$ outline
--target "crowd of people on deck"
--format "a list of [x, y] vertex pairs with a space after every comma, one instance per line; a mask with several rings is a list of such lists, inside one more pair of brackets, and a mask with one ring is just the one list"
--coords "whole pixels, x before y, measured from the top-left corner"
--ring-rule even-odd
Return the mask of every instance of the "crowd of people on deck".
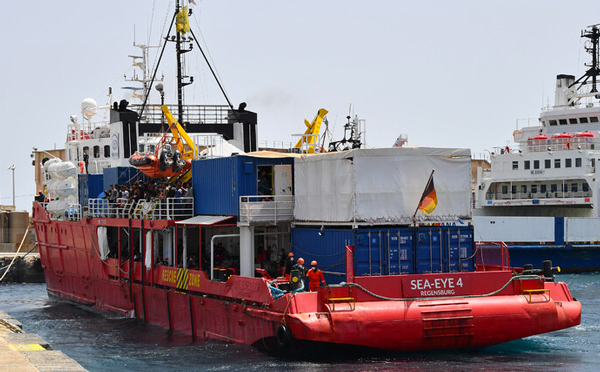
[[104, 191], [102, 198], [107, 200], [111, 203], [116, 203], [121, 200], [134, 201], [136, 202], [142, 199], [149, 201], [156, 200], [163, 200], [167, 198], [172, 198], [193, 197], [193, 191], [191, 182], [182, 183], [178, 182], [171, 184], [164, 180], [144, 182], [141, 180], [130, 185], [110, 185], [110, 189]]

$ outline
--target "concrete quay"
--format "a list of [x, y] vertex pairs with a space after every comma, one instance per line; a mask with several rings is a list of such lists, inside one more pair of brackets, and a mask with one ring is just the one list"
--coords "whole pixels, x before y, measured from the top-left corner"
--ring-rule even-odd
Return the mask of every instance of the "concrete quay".
[[53, 349], [51, 345], [36, 334], [24, 333], [20, 322], [3, 311], [0, 311], [0, 370], [4, 371], [19, 372], [84, 372], [88, 371], [78, 363], [61, 352]]

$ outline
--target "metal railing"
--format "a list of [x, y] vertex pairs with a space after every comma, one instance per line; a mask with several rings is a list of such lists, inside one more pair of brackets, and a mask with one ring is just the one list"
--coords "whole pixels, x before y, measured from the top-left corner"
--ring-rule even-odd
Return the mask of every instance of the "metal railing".
[[538, 192], [534, 193], [530, 192], [526, 193], [519, 192], [515, 193], [506, 192], [508, 193], [496, 192], [486, 192], [486, 200], [517, 200], [540, 199], [555, 199], [560, 198], [564, 199], [573, 198], [587, 198], [592, 197], [592, 191], [590, 190], [588, 191], [556, 191]]
[[115, 202], [110, 202], [106, 199], [88, 199], [88, 208], [87, 215], [91, 218], [128, 218], [139, 219], [162, 220], [173, 220], [194, 217], [194, 197], [172, 197], [174, 198], [156, 199], [151, 200], [141, 199], [137, 201], [131, 200], [119, 199]]
[[240, 218], [240, 222], [244, 223], [267, 222], [276, 223], [280, 221], [289, 221], [293, 220], [294, 199], [293, 195], [258, 195], [256, 196], [241, 196], [239, 204]]
[[477, 241], [476, 243], [475, 260], [478, 270], [484, 271], [489, 270], [510, 270], [510, 259], [507, 245], [503, 242], [491, 242]]
[[[185, 105], [184, 107], [183, 121], [192, 124], [224, 124], [228, 123], [229, 107], [225, 105]], [[148, 105], [144, 110], [141, 120], [142, 122], [153, 123], [160, 123], [163, 117], [163, 113], [161, 109], [160, 105]], [[167, 105], [170, 111], [175, 118], [179, 118], [178, 105]], [[129, 109], [139, 112], [141, 109], [141, 105], [130, 105]]]

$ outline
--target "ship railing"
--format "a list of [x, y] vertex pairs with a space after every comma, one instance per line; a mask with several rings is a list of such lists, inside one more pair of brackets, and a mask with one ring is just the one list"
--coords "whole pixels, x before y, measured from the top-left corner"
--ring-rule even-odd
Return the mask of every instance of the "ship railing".
[[294, 199], [293, 195], [255, 195], [251, 196], [240, 196], [239, 202], [240, 214], [240, 223], [276, 223], [282, 221], [289, 221], [293, 220], [293, 215]]
[[193, 217], [194, 213], [194, 197], [170, 197], [172, 198], [146, 200], [142, 199], [137, 200], [117, 199], [116, 202], [111, 202], [107, 199], [95, 198], [88, 199], [88, 216], [91, 218], [127, 218], [140, 219], [163, 220], [170, 220], [183, 219]]
[[[226, 105], [184, 105], [183, 121], [193, 124], [228, 124], [229, 107]], [[163, 114], [160, 105], [148, 105], [144, 110], [141, 120], [142, 122], [153, 123], [160, 123], [163, 119]], [[179, 114], [178, 105], [166, 105], [173, 116], [179, 120]], [[141, 109], [141, 105], [130, 105], [129, 108], [139, 113]]]
[[525, 193], [521, 192], [513, 193], [491, 192], [486, 192], [486, 200], [521, 200], [544, 199], [559, 199], [582, 198], [587, 198], [592, 197], [592, 190], [586, 191], [557, 191], [535, 192], [531, 192]]
[[487, 271], [510, 270], [510, 259], [507, 245], [503, 242], [499, 242], [477, 241], [476, 244], [475, 257], [475, 261], [478, 271]]

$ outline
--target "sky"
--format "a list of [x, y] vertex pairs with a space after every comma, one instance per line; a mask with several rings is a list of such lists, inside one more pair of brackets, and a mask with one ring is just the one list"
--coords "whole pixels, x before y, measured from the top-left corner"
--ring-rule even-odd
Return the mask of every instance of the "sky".
[[[195, 0], [190, 24], [216, 70], [234, 106], [246, 101], [247, 109], [258, 113], [259, 142], [292, 141], [291, 134], [304, 132], [304, 119], [312, 120], [320, 108], [328, 109], [329, 128], [335, 140], [343, 138], [343, 127], [349, 114], [366, 120], [366, 146], [371, 147], [390, 147], [401, 133], [407, 133], [409, 146], [467, 147], [476, 155], [510, 141], [518, 119], [536, 119], [542, 107], [553, 103], [556, 74], [581, 75], [590, 59], [579, 33], [589, 25], [600, 23], [600, 1], [459, 1], [256, 0]], [[40, 149], [63, 148], [70, 115], [78, 114], [81, 123], [80, 102], [89, 96], [102, 105], [107, 102], [108, 87], [112, 87], [115, 100], [131, 99], [130, 92], [119, 88], [133, 85], [122, 78], [133, 74], [129, 55], [139, 53], [133, 42], [157, 45], [172, 16], [173, 0], [57, 0], [5, 1], [0, 14], [2, 88], [0, 98], [4, 136], [0, 150], [0, 204], [12, 205], [12, 171], [7, 169], [14, 164], [15, 197], [17, 210], [29, 210], [36, 191], [30, 155], [33, 145]], [[186, 88], [186, 104], [226, 104], [197, 50], [185, 55], [188, 72], [196, 82]], [[158, 73], [165, 76], [166, 103], [175, 103], [173, 53], [168, 49]], [[158, 103], [159, 96], [153, 91], [151, 99]]]

